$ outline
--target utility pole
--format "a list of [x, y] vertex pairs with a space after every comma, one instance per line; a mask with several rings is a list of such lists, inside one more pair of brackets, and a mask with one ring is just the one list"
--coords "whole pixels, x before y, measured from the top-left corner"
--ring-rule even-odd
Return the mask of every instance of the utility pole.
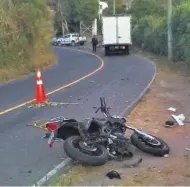
[[172, 41], [172, 0], [168, 0], [168, 60], [171, 61], [173, 57]]
[[100, 19], [100, 0], [98, 0], [98, 11], [99, 21]]
[[115, 0], [113, 0], [113, 15], [115, 15]]

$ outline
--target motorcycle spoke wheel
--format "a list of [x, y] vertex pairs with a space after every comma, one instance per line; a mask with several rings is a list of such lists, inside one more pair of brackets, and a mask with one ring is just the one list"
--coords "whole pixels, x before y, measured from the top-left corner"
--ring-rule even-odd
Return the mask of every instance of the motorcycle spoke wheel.
[[102, 155], [103, 151], [102, 153], [102, 150], [95, 146], [92, 146], [84, 145], [84, 142], [80, 141], [81, 142], [75, 142], [75, 145], [72, 145], [75, 147], [80, 151], [86, 154], [87, 153], [89, 155], [94, 156], [98, 156]]
[[107, 149], [102, 145], [98, 144], [96, 146], [97, 150], [93, 152], [93, 155], [88, 152], [90, 150], [86, 151], [82, 151], [79, 145], [79, 142], [82, 142], [82, 138], [79, 136], [72, 136], [68, 138], [67, 138], [64, 143], [64, 149], [67, 155], [67, 156], [76, 161], [79, 161], [81, 164], [91, 166], [98, 166], [103, 165], [107, 162], [109, 157]]
[[154, 146], [151, 144], [144, 141], [137, 133], [133, 133], [131, 136], [131, 143], [138, 148], [144, 152], [155, 156], [164, 156], [164, 155], [169, 153], [170, 149], [167, 143], [161, 139], [155, 136], [153, 136], [156, 140], [160, 142], [161, 145], [159, 146]]
[[148, 139], [140, 138], [139, 136], [139, 140], [146, 145], [154, 147], [160, 147], [163, 145], [156, 139], [152, 139], [146, 138]]

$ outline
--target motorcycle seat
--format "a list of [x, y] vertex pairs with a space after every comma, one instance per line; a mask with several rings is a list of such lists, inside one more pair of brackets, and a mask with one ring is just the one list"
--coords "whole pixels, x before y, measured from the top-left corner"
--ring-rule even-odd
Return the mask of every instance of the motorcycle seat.
[[87, 132], [91, 134], [92, 133], [100, 132], [101, 126], [102, 128], [102, 123], [98, 122], [97, 120], [91, 119], [84, 119], [86, 120], [82, 120], [84, 121], [80, 123], [80, 127], [82, 131], [83, 129], [83, 132]]

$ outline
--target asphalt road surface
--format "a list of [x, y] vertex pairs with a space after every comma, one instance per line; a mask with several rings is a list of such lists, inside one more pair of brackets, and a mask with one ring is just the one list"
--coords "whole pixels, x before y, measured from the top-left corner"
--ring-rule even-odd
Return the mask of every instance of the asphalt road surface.
[[[30, 124], [35, 120], [42, 120], [61, 115], [68, 117], [73, 117], [79, 120], [85, 117], [90, 117], [95, 116], [93, 106], [99, 106], [99, 97], [105, 96], [109, 106], [113, 108], [111, 112], [115, 114], [119, 114], [141, 93], [151, 80], [154, 74], [154, 67], [150, 62], [132, 55], [128, 56], [118, 56], [104, 57], [103, 52], [99, 51], [99, 55], [104, 59], [104, 68], [95, 74], [77, 84], [49, 96], [50, 101], [65, 102], [76, 102], [80, 105], [71, 105], [59, 107], [43, 107], [38, 109], [22, 107], [16, 110], [0, 116], [0, 161], [0, 185], [32, 185], [58, 164], [65, 158], [62, 142], [57, 142], [51, 150], [47, 144], [47, 140], [41, 138], [45, 133], [39, 129], [25, 125]], [[79, 78], [92, 71], [100, 66], [100, 60], [94, 56], [77, 51], [61, 48], [54, 49], [58, 57], [58, 64], [51, 69], [45, 71], [43, 75], [46, 91], [50, 91]], [[31, 99], [35, 98], [35, 76], [29, 76], [29, 77], [0, 87], [0, 109], [1, 111]]]

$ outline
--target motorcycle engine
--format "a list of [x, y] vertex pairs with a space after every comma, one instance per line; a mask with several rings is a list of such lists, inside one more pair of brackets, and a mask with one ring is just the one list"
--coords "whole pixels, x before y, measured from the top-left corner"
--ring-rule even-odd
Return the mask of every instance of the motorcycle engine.
[[123, 127], [124, 126], [119, 123], [116, 122], [112, 124], [112, 133], [111, 134], [119, 133], [124, 134], [126, 130], [126, 129], [127, 128]]

